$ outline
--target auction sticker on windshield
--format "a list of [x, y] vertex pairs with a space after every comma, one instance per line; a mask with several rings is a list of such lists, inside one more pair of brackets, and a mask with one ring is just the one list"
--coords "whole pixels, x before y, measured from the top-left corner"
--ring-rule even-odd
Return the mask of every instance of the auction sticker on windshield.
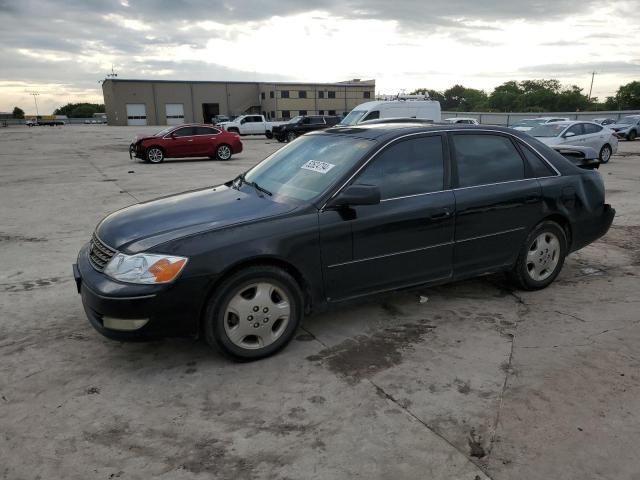
[[313, 160], [310, 160], [301, 166], [301, 168], [313, 171], [320, 173], [325, 174], [335, 167], [336, 165], [325, 162]]

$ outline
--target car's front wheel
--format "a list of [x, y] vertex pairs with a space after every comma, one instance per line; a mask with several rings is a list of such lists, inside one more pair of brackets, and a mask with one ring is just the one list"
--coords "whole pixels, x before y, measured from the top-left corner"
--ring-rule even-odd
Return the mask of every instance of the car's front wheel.
[[609, 162], [610, 159], [612, 154], [612, 150], [610, 145], [606, 144], [601, 148], [599, 155], [599, 158], [601, 162], [601, 163], [605, 164]]
[[162, 149], [158, 147], [150, 147], [146, 152], [146, 158], [150, 163], [154, 163], [155, 164], [163, 162], [164, 158], [164, 153]]
[[627, 140], [632, 141], [637, 137], [637, 132], [634, 130], [631, 130], [627, 136]]
[[556, 223], [552, 221], [544, 221], [532, 230], [523, 244], [511, 276], [515, 283], [524, 290], [535, 290], [544, 288], [553, 282], [561, 270], [563, 265], [567, 250], [567, 237], [565, 231]]
[[206, 309], [204, 321], [204, 334], [207, 342], [232, 359], [240, 361], [256, 360], [273, 354], [285, 346], [292, 338], [301, 320], [303, 312], [303, 295], [295, 279], [284, 270], [269, 266], [255, 266], [246, 268], [230, 276], [217, 288]]
[[217, 146], [215, 155], [218, 160], [220, 160], [225, 161], [231, 159], [232, 153], [231, 147], [225, 144], [224, 144]]
[[288, 142], [292, 142], [293, 141], [297, 138], [297, 134], [294, 132], [289, 132], [286, 137]]

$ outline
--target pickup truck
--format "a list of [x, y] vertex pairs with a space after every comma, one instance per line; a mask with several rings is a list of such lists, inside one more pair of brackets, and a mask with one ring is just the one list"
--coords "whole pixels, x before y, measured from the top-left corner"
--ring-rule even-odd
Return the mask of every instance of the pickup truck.
[[285, 124], [274, 126], [272, 130], [273, 137], [280, 142], [291, 141], [299, 136], [311, 131], [325, 129], [335, 125], [339, 123], [340, 118], [336, 116], [329, 116], [313, 115], [311, 116], [299, 116], [295, 117]]
[[243, 135], [265, 135], [269, 138], [273, 138], [272, 130], [274, 126], [282, 124], [286, 122], [268, 122], [263, 115], [242, 115], [232, 121], [226, 122], [221, 122], [217, 124], [230, 132], [234, 132]]

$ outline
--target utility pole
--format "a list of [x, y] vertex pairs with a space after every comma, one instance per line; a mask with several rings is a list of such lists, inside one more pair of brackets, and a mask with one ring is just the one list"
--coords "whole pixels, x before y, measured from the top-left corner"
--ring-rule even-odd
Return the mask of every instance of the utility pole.
[[38, 107], [37, 102], [37, 96], [41, 95], [39, 93], [34, 91], [35, 92], [28, 92], [29, 94], [33, 96], [36, 110], [36, 120], [38, 119], [39, 115]]
[[594, 71], [593, 70], [592, 75], [591, 84], [589, 92], [588, 98], [589, 102], [591, 99], [593, 84], [595, 75], [599, 73]]

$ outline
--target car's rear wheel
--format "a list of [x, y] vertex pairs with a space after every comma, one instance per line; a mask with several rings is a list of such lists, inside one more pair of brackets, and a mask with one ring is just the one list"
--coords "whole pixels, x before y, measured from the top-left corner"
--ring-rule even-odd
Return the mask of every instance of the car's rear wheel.
[[286, 137], [288, 142], [292, 142], [293, 141], [297, 138], [297, 134], [294, 132], [289, 132]]
[[632, 141], [637, 137], [637, 133], [635, 130], [631, 130], [627, 136], [627, 140]]
[[299, 286], [293, 277], [281, 269], [269, 266], [256, 266], [246, 268], [230, 276], [217, 288], [215, 294], [210, 300], [205, 313], [204, 330], [206, 341], [224, 354], [237, 361], [248, 361], [263, 358], [273, 354], [285, 346], [292, 338], [300, 322], [303, 312], [303, 296]]
[[232, 158], [232, 152], [231, 147], [225, 144], [220, 144], [216, 149], [216, 153], [215, 155], [218, 160], [226, 161]]
[[610, 159], [612, 154], [612, 150], [610, 145], [606, 144], [601, 148], [599, 155], [600, 162], [605, 164], [609, 162]]
[[162, 149], [154, 146], [147, 149], [146, 154], [146, 158], [148, 162], [156, 164], [163, 162], [164, 158], [164, 153]]
[[541, 223], [530, 232], [522, 247], [511, 276], [515, 283], [524, 290], [535, 290], [544, 288], [553, 282], [561, 270], [563, 265], [567, 250], [567, 239], [565, 231], [556, 223], [552, 221], [546, 221]]
[[227, 131], [233, 133], [240, 134], [240, 133], [238, 128], [235, 128], [231, 127], [233, 128], [228, 128]]

